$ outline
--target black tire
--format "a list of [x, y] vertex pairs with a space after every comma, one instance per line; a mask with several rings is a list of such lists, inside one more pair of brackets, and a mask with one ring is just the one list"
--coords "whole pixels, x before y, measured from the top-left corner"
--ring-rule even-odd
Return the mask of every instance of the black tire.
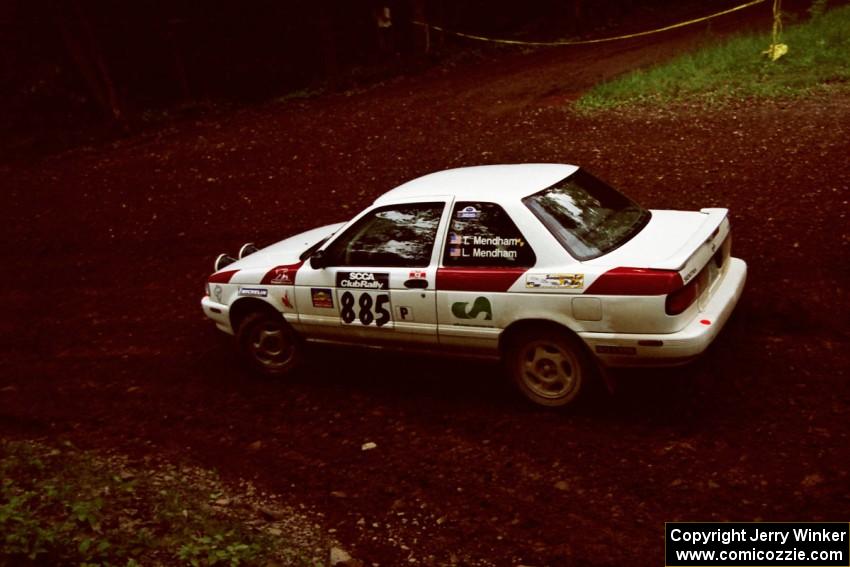
[[292, 373], [301, 363], [303, 356], [303, 345], [299, 337], [282, 316], [264, 312], [255, 312], [248, 315], [242, 320], [237, 333], [237, 339], [242, 356], [254, 371], [265, 376], [280, 377]]
[[505, 351], [504, 362], [511, 379], [522, 394], [534, 404], [549, 407], [563, 407], [574, 403], [584, 396], [593, 378], [591, 374], [594, 367], [589, 361], [584, 346], [579, 339], [565, 331], [546, 327], [520, 331], [509, 343]]

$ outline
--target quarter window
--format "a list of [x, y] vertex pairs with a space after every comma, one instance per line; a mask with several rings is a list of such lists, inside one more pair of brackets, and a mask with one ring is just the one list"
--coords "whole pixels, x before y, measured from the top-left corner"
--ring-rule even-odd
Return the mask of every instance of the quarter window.
[[396, 267], [427, 267], [430, 263], [437, 229], [444, 207], [444, 203], [418, 203], [407, 205], [392, 205], [375, 210], [363, 217], [329, 246], [327, 253], [332, 265], [339, 266]]
[[445, 266], [512, 266], [525, 267], [534, 265], [536, 256], [519, 230], [502, 207], [494, 203], [478, 202], [457, 202], [454, 207], [443, 260]]

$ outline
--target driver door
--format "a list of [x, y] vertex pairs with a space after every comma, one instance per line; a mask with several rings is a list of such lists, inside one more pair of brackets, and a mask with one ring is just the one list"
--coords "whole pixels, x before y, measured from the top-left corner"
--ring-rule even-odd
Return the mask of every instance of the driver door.
[[320, 268], [313, 268], [309, 260], [298, 270], [295, 291], [300, 324], [306, 337], [374, 344], [397, 342], [437, 344], [436, 289], [437, 252], [435, 246], [446, 206], [445, 201], [384, 205], [367, 211], [321, 251]]

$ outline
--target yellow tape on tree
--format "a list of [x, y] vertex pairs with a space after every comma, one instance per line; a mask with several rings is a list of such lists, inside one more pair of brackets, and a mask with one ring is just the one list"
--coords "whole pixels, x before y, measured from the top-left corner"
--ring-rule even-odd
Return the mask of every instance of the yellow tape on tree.
[[[558, 46], [594, 44], [640, 37], [659, 33], [699, 23], [762, 3], [767, 0], [753, 0], [744, 4], [725, 10], [702, 17], [674, 24], [660, 28], [612, 37], [584, 40], [568, 40], [548, 42], [526, 41], [492, 38], [448, 30], [441, 27], [414, 20], [413, 24], [429, 28], [441, 32], [468, 39], [511, 45], [538, 46]], [[780, 0], [774, 0], [776, 4]]]
[[781, 11], [781, 0], [773, 0], [773, 14], [772, 41], [771, 45], [761, 53], [768, 55], [772, 61], [775, 61], [787, 53], [789, 49], [787, 45], [779, 42], [782, 30]]

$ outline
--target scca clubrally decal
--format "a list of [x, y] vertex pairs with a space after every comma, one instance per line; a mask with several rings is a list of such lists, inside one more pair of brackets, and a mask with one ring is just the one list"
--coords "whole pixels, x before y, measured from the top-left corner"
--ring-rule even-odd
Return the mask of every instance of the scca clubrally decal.
[[389, 289], [389, 273], [380, 273], [357, 271], [351, 271], [349, 272], [338, 272], [336, 278], [336, 286], [339, 288], [381, 290]]

